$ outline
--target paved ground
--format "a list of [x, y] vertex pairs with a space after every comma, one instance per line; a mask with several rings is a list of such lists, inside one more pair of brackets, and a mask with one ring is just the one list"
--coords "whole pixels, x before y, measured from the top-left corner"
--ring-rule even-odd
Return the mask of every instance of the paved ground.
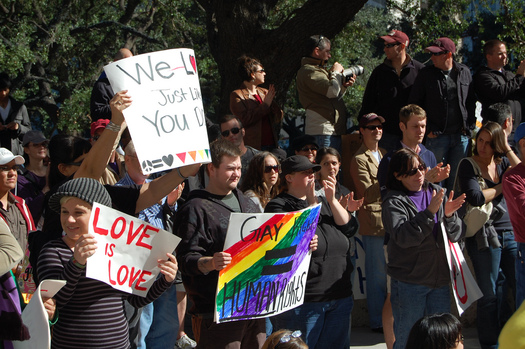
[[[386, 349], [386, 345], [382, 334], [372, 332], [369, 328], [361, 327], [352, 327], [351, 344], [351, 349]], [[476, 328], [472, 327], [463, 330], [463, 334], [465, 338], [464, 347], [468, 349], [481, 349], [477, 337], [477, 332]]]

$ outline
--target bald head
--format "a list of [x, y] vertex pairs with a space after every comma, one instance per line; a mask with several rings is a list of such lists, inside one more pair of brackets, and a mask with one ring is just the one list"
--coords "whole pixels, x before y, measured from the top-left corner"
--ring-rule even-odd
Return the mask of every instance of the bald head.
[[125, 48], [121, 48], [117, 53], [114, 58], [114, 61], [116, 61], [133, 56], [132, 52], [129, 49]]

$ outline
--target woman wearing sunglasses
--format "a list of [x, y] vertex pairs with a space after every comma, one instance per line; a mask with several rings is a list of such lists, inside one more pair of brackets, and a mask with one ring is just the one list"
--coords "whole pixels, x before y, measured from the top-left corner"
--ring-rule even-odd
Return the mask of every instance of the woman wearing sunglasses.
[[427, 168], [422, 159], [412, 150], [405, 148], [398, 151], [392, 156], [389, 166], [386, 186], [388, 191], [383, 202], [382, 218], [385, 229], [390, 235], [387, 247], [388, 253], [388, 273], [391, 277], [391, 300], [394, 319], [395, 349], [405, 348], [410, 329], [418, 319], [428, 314], [450, 312], [450, 275], [444, 247], [449, 243], [443, 240], [443, 228], [449, 241], [456, 242], [462, 237], [462, 223], [456, 212], [463, 205], [465, 198], [464, 194], [453, 200], [453, 192], [446, 198], [444, 189], [427, 181], [425, 175]]
[[230, 96], [230, 108], [232, 113], [240, 119], [245, 129], [246, 134], [244, 139], [246, 144], [259, 150], [270, 150], [277, 147], [283, 114], [283, 112], [274, 100], [276, 92], [273, 84], [269, 84], [269, 90], [258, 86], [264, 84], [266, 74], [262, 65], [257, 59], [245, 56], [241, 56], [239, 60], [238, 72], [239, 76], [242, 81], [240, 88], [232, 92]]
[[280, 165], [276, 156], [270, 152], [264, 151], [256, 154], [251, 161], [244, 179], [242, 183], [241, 190], [257, 204], [262, 213], [268, 202], [278, 194], [279, 181]]

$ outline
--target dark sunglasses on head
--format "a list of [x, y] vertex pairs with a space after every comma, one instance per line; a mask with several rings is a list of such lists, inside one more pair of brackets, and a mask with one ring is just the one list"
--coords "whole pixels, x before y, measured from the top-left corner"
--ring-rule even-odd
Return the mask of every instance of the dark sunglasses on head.
[[272, 170], [277, 173], [281, 172], [280, 171], [280, 167], [279, 165], [275, 165], [271, 166], [267, 165], [264, 168], [264, 173], [271, 173], [272, 171]]
[[230, 132], [235, 135], [239, 133], [241, 129], [237, 127], [235, 127], [229, 130], [226, 130], [220, 133], [224, 137], [228, 137], [230, 133]]
[[367, 126], [363, 126], [363, 128], [373, 131], [377, 128], [377, 129], [381, 130], [383, 129], [383, 125], [365, 125]]
[[418, 171], [425, 172], [426, 168], [423, 164], [421, 164], [416, 168], [414, 168], [407, 172], [406, 175], [407, 176], [414, 176]]
[[392, 48], [392, 47], [400, 45], [400, 43], [396, 43], [398, 42], [394, 43], [389, 43], [384, 45], [384, 47], [388, 48]]
[[317, 151], [318, 149], [317, 147], [313, 146], [310, 147], [306, 146], [302, 148], [301, 147], [301, 151], [305, 152], [312, 151]]
[[435, 52], [435, 54], [433, 51], [432, 55], [434, 56], [438, 56], [443, 55], [448, 53], [450, 51], [443, 51], [439, 52]]

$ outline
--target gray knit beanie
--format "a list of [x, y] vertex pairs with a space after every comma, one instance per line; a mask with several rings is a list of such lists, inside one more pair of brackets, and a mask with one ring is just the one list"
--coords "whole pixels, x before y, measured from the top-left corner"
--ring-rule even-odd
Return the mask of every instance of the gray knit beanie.
[[60, 201], [62, 197], [69, 196], [76, 197], [85, 201], [92, 205], [95, 202], [111, 207], [112, 203], [110, 195], [101, 183], [91, 178], [76, 178], [66, 182], [59, 187], [56, 193], [53, 194], [49, 200], [49, 207], [56, 212], [60, 213]]

